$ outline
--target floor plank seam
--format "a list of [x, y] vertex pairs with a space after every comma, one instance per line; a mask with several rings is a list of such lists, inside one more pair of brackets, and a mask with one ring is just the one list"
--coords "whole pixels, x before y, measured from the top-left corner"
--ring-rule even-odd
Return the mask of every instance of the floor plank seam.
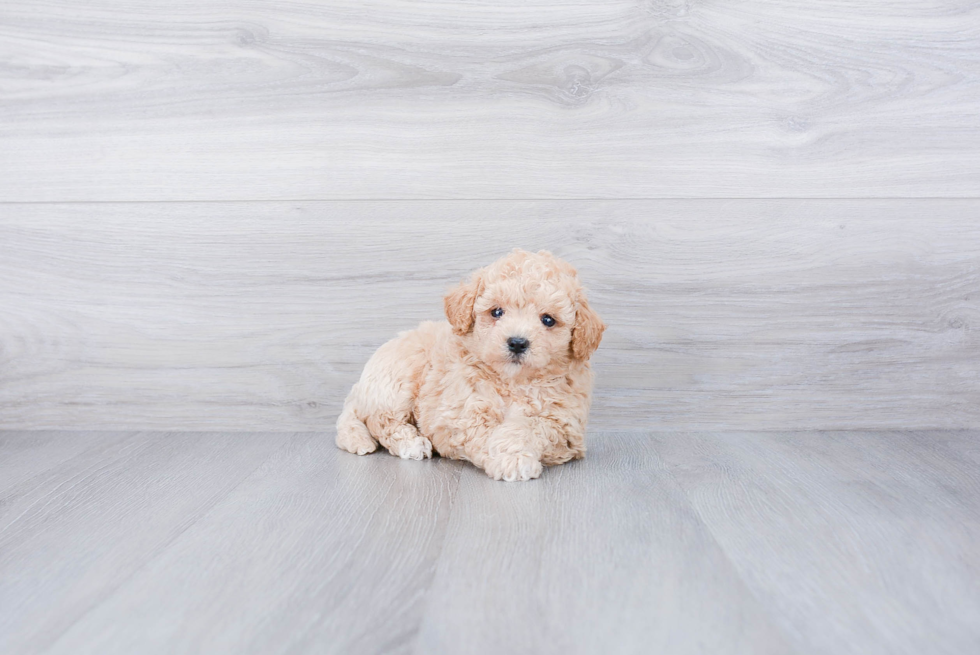
[[[89, 468], [79, 472], [70, 479], [63, 482], [47, 492], [43, 497], [35, 499], [16, 516], [10, 519], [0, 527], [0, 536], [14, 528], [19, 521], [32, 510], [49, 502], [50, 498], [73, 488], [86, 479], [91, 477], [110, 466], [113, 462], [100, 461], [94, 464]], [[133, 447], [129, 442], [135, 441], [141, 432], [135, 430], [130, 436], [115, 444], [116, 447]], [[49, 470], [37, 474], [20, 484], [28, 485], [51, 471]], [[8, 493], [0, 498], [0, 504], [16, 494]], [[84, 456], [88, 452], [78, 453], [74, 459]]]
[[162, 556], [189, 530], [212, 512], [218, 504], [246, 482], [257, 471], [288, 445], [288, 439], [285, 435], [294, 436], [301, 433], [296, 432], [290, 433], [284, 433], [282, 442], [265, 457], [260, 460], [257, 465], [249, 470], [233, 485], [228, 488], [226, 492], [213, 499], [201, 513], [190, 520], [183, 526], [164, 544], [150, 557], [144, 561], [81, 613], [52, 639], [48, 643], [45, 650], [50, 650], [76, 625], [97, 609], [101, 605], [110, 599], [129, 583], [139, 573]]
[[457, 462], [455, 468], [454, 484], [452, 489], [448, 512], [446, 517], [445, 526], [438, 552], [435, 557], [432, 573], [423, 592], [422, 610], [419, 614], [419, 618], [409, 643], [409, 648], [407, 652], [413, 655], [418, 652], [418, 641], [430, 607], [432, 586], [438, 575], [449, 534], [449, 529], [454, 515], [457, 510], [457, 502], [464, 469], [468, 464], [464, 462]]
[[746, 581], [742, 572], [731, 558], [728, 552], [720, 541], [716, 532], [705, 519], [692, 500], [689, 494], [679, 482], [671, 470], [667, 461], [654, 444], [653, 449], [663, 466], [661, 471], [669, 477], [670, 482], [681, 495], [686, 506], [715, 545], [736, 578], [750, 598], [752, 598], [768, 618], [770, 628], [783, 638], [786, 645], [794, 649], [792, 653], [796, 655], [806, 655], [806, 651], [800, 651], [797, 647], [798, 639], [793, 639], [780, 624], [776, 622], [773, 616], [765, 610], [766, 606], [764, 602]]

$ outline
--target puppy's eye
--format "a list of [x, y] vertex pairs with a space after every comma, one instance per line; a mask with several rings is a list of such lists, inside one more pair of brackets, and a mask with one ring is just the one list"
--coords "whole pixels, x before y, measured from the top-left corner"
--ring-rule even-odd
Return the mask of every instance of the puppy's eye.
[[490, 313], [491, 316], [495, 319], [499, 319], [504, 313], [503, 309], [502, 309], [498, 307], [497, 308], [493, 308]]
[[541, 321], [547, 328], [553, 327], [556, 323], [555, 319], [547, 314], [541, 315]]

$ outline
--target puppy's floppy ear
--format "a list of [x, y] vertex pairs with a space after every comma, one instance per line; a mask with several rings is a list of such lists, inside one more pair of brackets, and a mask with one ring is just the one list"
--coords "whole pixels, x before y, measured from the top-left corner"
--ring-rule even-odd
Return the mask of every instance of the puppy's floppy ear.
[[474, 273], [469, 280], [461, 283], [444, 296], [444, 302], [445, 312], [455, 334], [462, 336], [470, 331], [474, 323], [474, 304], [476, 299], [482, 291], [483, 285], [482, 269]]
[[599, 345], [604, 331], [606, 327], [594, 310], [589, 306], [584, 293], [579, 293], [577, 303], [575, 324], [572, 331], [571, 339], [572, 355], [579, 360], [587, 360]]

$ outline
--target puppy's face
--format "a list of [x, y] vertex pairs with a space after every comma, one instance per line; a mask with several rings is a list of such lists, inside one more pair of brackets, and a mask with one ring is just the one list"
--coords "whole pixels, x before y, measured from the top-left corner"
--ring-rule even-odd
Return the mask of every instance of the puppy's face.
[[490, 283], [474, 303], [474, 323], [469, 344], [470, 350], [483, 361], [508, 376], [518, 375], [523, 368], [530, 372], [566, 362], [569, 358], [572, 329], [575, 323], [575, 308], [567, 293], [556, 285], [538, 280], [531, 281], [519, 278], [507, 278]]
[[535, 254], [517, 250], [490, 266], [474, 273], [470, 281], [459, 286], [446, 296], [446, 311], [456, 333], [462, 336], [471, 353], [505, 377], [534, 377], [537, 373], [563, 368], [572, 358], [587, 359], [598, 345], [604, 326], [588, 304], [573, 267], [544, 251]]

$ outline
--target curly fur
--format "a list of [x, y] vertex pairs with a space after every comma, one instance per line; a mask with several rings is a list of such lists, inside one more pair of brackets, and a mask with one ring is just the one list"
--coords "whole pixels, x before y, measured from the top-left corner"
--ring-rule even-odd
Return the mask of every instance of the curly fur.
[[[436, 452], [445, 457], [468, 460], [497, 480], [526, 480], [539, 477], [543, 465], [556, 465], [585, 455], [585, 435], [593, 378], [588, 359], [599, 345], [605, 326], [588, 303], [573, 267], [544, 250], [535, 254], [518, 249], [487, 267], [478, 270], [444, 297], [447, 322], [424, 322], [415, 330], [404, 332], [379, 348], [367, 363], [359, 381], [352, 388], [337, 423], [337, 446], [359, 456], [374, 451], [378, 443], [401, 458], [424, 459]], [[508, 349], [507, 340], [512, 337], [526, 338], [531, 344], [519, 357]], [[557, 321], [550, 329], [541, 323], [545, 313]], [[496, 307], [504, 311], [497, 319], [490, 314]]]

